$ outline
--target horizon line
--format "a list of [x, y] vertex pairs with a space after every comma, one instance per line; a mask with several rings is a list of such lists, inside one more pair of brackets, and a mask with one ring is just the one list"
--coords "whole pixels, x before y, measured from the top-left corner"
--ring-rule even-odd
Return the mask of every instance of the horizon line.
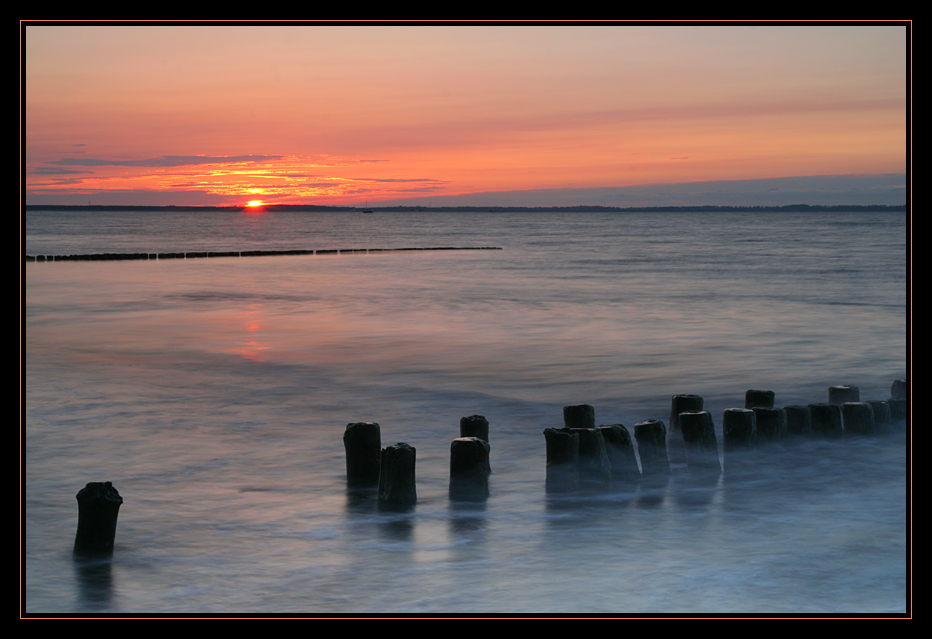
[[416, 204], [383, 206], [367, 206], [324, 204], [295, 204], [269, 203], [258, 205], [236, 204], [200, 204], [184, 205], [166, 204], [162, 205], [148, 204], [24, 204], [25, 210], [76, 210], [159, 210], [163, 209], [184, 210], [244, 210], [297, 209], [327, 209], [349, 211], [378, 211], [387, 212], [405, 210], [470, 211], [478, 210], [496, 212], [523, 210], [560, 210], [575, 211], [594, 210], [630, 211], [695, 210], [769, 210], [812, 209], [818, 210], [873, 209], [907, 210], [907, 204], [809, 204], [800, 202], [781, 205], [711, 205], [707, 204], [683, 205], [621, 206], [589, 204], [561, 205], [443, 205], [437, 206]]

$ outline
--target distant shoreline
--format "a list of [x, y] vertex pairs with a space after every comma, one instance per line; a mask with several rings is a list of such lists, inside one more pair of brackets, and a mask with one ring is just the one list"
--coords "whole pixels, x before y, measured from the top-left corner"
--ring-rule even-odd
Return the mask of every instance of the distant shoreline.
[[[359, 207], [339, 206], [270, 204], [259, 207], [265, 211], [312, 212], [419, 212], [427, 211], [446, 212], [906, 212], [906, 205], [815, 205], [797, 204], [777, 206], [671, 206], [625, 207], [579, 205], [575, 206], [441, 206], [431, 207], [423, 206]], [[247, 206], [182, 206], [166, 205], [162, 206], [80, 205], [27, 205], [25, 210], [72, 211], [165, 211], [200, 212], [235, 212], [249, 210]]]

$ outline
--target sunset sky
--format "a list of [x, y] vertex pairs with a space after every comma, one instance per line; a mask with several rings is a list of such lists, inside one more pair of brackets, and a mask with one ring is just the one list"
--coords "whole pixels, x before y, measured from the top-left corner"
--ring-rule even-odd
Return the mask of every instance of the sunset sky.
[[[811, 203], [903, 203], [907, 161], [907, 28], [901, 24], [820, 26], [615, 26], [463, 26], [57, 26], [37, 24], [25, 26], [25, 179], [28, 204], [244, 204], [251, 200], [288, 204], [587, 204], [736, 203], [710, 194], [742, 192], [752, 199], [782, 189], [799, 203], [812, 188]], [[837, 201], [819, 201], [826, 188]]]

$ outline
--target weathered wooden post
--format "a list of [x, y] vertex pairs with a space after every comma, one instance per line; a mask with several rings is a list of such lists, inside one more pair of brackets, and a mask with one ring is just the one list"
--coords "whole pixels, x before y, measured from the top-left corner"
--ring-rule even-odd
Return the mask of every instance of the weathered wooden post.
[[[462, 417], [460, 421], [460, 438], [475, 437], [483, 440], [489, 443], [489, 422], [483, 415], [474, 415], [466, 417]], [[488, 472], [491, 473], [490, 459], [490, 455], [487, 455], [487, 462]]]
[[783, 408], [786, 418], [786, 428], [788, 436], [797, 436], [810, 437], [812, 433], [811, 421], [809, 407], [800, 405], [790, 405]]
[[704, 401], [701, 396], [689, 394], [672, 396], [670, 422], [667, 439], [667, 458], [672, 469], [678, 473], [686, 470], [688, 466], [687, 454], [685, 450], [685, 443], [682, 435], [679, 416], [684, 412], [697, 412], [703, 410]]
[[897, 399], [908, 399], [908, 385], [907, 380], [900, 379], [898, 380], [894, 380], [891, 387], [891, 397]]
[[756, 407], [763, 407], [770, 408], [774, 407], [775, 397], [774, 391], [766, 390], [758, 390], [750, 389], [746, 391], [745, 406], [746, 409], [752, 409]]
[[756, 407], [752, 409], [755, 414], [756, 422], [756, 431], [759, 438], [770, 441], [776, 441], [784, 439], [787, 433], [787, 427], [786, 414], [782, 408]]
[[844, 402], [841, 406], [843, 428], [846, 435], [872, 435], [876, 433], [873, 409], [869, 403], [865, 402]]
[[858, 387], [845, 385], [840, 385], [838, 386], [833, 386], [828, 389], [829, 396], [828, 403], [838, 405], [849, 402], [859, 402], [860, 400]]
[[668, 477], [671, 473], [666, 444], [666, 428], [662, 420], [649, 419], [638, 423], [634, 426], [635, 438], [637, 442], [643, 477]]
[[815, 403], [808, 405], [810, 413], [810, 421], [813, 432], [816, 436], [835, 439], [841, 437], [843, 433], [840, 408], [837, 404], [825, 403]]
[[872, 401], [867, 402], [872, 408], [874, 416], [874, 421], [877, 432], [888, 432], [891, 430], [893, 418], [891, 413], [890, 406], [887, 401]]
[[381, 449], [381, 469], [379, 481], [379, 501], [384, 505], [403, 508], [415, 505], [417, 501], [415, 473], [416, 449], [404, 442]]
[[612, 475], [610, 462], [603, 437], [598, 428], [571, 428], [579, 437], [578, 449], [579, 478], [581, 484], [585, 484], [587, 488], [593, 488], [610, 483]]
[[350, 488], [360, 488], [377, 487], [379, 482], [381, 459], [381, 450], [380, 427], [378, 423], [370, 422], [347, 423], [343, 438], [346, 456], [347, 484]]
[[118, 512], [123, 500], [116, 489], [109, 482], [90, 482], [76, 494], [79, 510], [77, 530], [73, 552], [77, 556], [109, 556], [113, 553]]
[[490, 446], [486, 440], [476, 437], [463, 437], [452, 440], [451, 451], [449, 493], [449, 499], [456, 501], [485, 501], [489, 496], [488, 471]]
[[729, 451], [749, 447], [753, 445], [756, 435], [756, 420], [755, 413], [752, 409], [733, 408], [724, 410], [723, 419], [723, 443], [727, 461], [727, 455]]
[[577, 490], [579, 486], [579, 434], [572, 429], [568, 428], [557, 429], [548, 428], [543, 431], [546, 442], [546, 491], [551, 492], [563, 492]]
[[907, 380], [900, 379], [893, 382], [891, 388], [891, 398], [887, 400], [891, 415], [891, 420], [895, 423], [906, 422], [909, 405], [908, 404], [909, 386]]
[[690, 473], [717, 473], [721, 471], [713, 420], [709, 411], [683, 411], [679, 416], [681, 430], [686, 451], [687, 467]]
[[483, 415], [473, 415], [466, 417], [462, 417], [460, 421], [460, 438], [475, 437], [489, 442], [489, 422]]
[[682, 395], [676, 395], [672, 397], [671, 405], [670, 432], [679, 432], [680, 428], [679, 415], [684, 412], [697, 412], [703, 410], [703, 398], [697, 395], [686, 394]]
[[755, 413], [752, 409], [738, 408], [733, 408], [724, 410], [723, 417], [723, 472], [726, 478], [733, 479], [746, 473], [759, 472], [757, 459], [744, 454], [754, 446], [757, 438]]
[[636, 455], [629, 431], [622, 423], [597, 427], [604, 441], [610, 463], [612, 481], [617, 484], [622, 483], [630, 484], [636, 482], [640, 476]]
[[590, 405], [584, 404], [583, 405], [567, 406], [563, 407], [564, 424], [566, 428], [577, 428], [590, 429], [595, 428], [594, 408]]
[[906, 421], [907, 411], [907, 400], [900, 398], [891, 398], [887, 400], [892, 419], [894, 423], [900, 423]]

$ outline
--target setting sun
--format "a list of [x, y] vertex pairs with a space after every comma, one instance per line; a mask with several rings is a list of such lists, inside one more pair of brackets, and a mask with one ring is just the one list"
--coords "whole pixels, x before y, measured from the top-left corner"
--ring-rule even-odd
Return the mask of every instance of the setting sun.
[[260, 200], [252, 200], [248, 202], [247, 207], [252, 208], [260, 207], [264, 205], [264, 202]]

